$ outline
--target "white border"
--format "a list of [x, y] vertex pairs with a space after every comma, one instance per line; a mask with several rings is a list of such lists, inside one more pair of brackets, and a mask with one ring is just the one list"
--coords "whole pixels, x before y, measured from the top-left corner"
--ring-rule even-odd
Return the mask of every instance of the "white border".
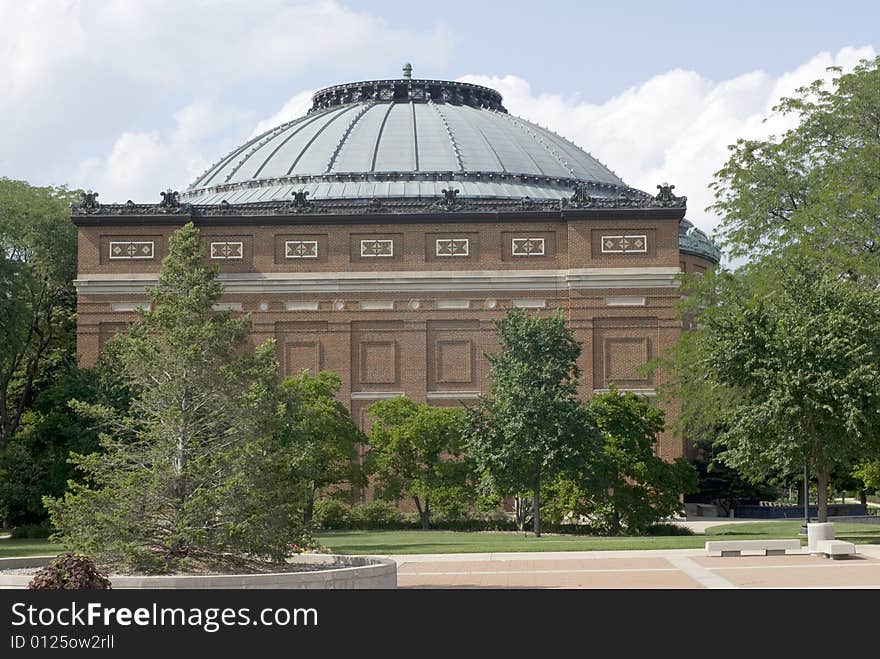
[[[465, 257], [469, 256], [469, 238], [444, 238], [442, 239], [436, 239], [435, 246], [435, 256], [440, 257]], [[440, 253], [440, 242], [450, 242], [455, 243], [464, 243], [464, 253]]]
[[[601, 253], [647, 253], [647, 235], [634, 234], [636, 235], [602, 235], [600, 239], [600, 247]], [[612, 250], [605, 249], [605, 239], [635, 239], [640, 237], [643, 241], [643, 249]]]
[[[379, 258], [390, 257], [394, 256], [394, 239], [360, 239], [360, 254], [361, 258], [371, 258], [375, 257]], [[365, 253], [365, 243], [388, 243], [390, 246], [390, 250], [388, 254], [377, 254]]]
[[[545, 238], [538, 238], [520, 237], [511, 239], [511, 256], [523, 257], [546, 256], [546, 247]], [[541, 248], [541, 252], [523, 253], [517, 253], [515, 246], [516, 241], [525, 241], [540, 242]]]
[[[150, 260], [154, 259], [155, 253], [155, 246], [154, 241], [137, 241], [132, 240], [128, 241], [109, 241], [109, 258], [113, 260], [133, 260], [137, 259], [142, 260]], [[150, 256], [128, 256], [130, 255], [116, 256], [113, 255], [113, 245], [143, 245], [145, 244], [149, 244], [151, 249]]]
[[[210, 258], [217, 260], [239, 260], [243, 259], [243, 241], [219, 241], [210, 243]], [[229, 256], [215, 255], [214, 250], [214, 246], [220, 246], [223, 245], [239, 245], [239, 256]]]
[[[288, 241], [285, 241], [285, 259], [301, 259], [318, 258], [318, 241], [304, 240], [292, 240]], [[314, 245], [314, 255], [291, 255], [289, 252], [289, 246], [294, 244]]]

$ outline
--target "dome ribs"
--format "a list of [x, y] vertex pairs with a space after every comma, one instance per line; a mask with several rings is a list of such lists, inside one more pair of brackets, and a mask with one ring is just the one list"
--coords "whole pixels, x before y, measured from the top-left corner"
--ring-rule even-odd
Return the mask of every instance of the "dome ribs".
[[374, 101], [363, 104], [363, 105], [358, 113], [352, 118], [343, 134], [339, 140], [329, 160], [329, 161], [324, 173], [330, 173], [337, 158], [343, 146], [354, 128], [356, 123], [362, 118], [367, 111], [375, 105]]
[[291, 174], [310, 146], [327, 128], [329, 126], [342, 116], [343, 116], [353, 109], [350, 107], [338, 113], [334, 116], [322, 126], [319, 129], [308, 141], [302, 148], [294, 160], [287, 172], [288, 177]]
[[578, 176], [576, 172], [566, 160], [534, 131], [522, 124], [509, 114], [504, 114], [503, 117], [532, 136], [534, 140], [548, 151], [573, 177], [577, 178]]
[[379, 128], [374, 147], [370, 171], [375, 172], [377, 158], [383, 132], [387, 121], [392, 109], [395, 105], [393, 101], [389, 103], [389, 104]]
[[445, 129], [449, 137], [460, 171], [464, 171], [464, 167], [459, 147], [456, 139], [445, 116], [438, 105], [432, 101], [428, 101], [428, 105], [433, 108], [440, 118], [441, 122]]
[[[302, 121], [300, 126], [281, 141], [264, 160], [251, 178], [254, 179], [259, 175], [276, 154], [287, 142], [304, 129], [316, 121], [322, 116], [327, 115], [316, 115], [310, 118], [306, 117], [307, 121]], [[236, 171], [253, 152], [254, 154], [261, 144], [253, 149], [251, 153], [236, 165]], [[230, 175], [234, 174], [234, 170]], [[284, 125], [288, 126], [289, 124]]]

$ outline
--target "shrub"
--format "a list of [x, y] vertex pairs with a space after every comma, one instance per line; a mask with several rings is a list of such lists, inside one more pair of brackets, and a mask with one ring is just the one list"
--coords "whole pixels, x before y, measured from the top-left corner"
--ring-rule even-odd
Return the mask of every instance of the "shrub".
[[351, 509], [351, 522], [355, 525], [371, 528], [379, 528], [386, 527], [398, 524], [402, 521], [402, 515], [393, 505], [385, 501], [376, 500]]
[[70, 552], [66, 552], [59, 555], [46, 566], [37, 572], [29, 584], [27, 589], [40, 590], [72, 589], [81, 590], [92, 590], [111, 589], [111, 584], [106, 575], [100, 572], [90, 558]]
[[656, 523], [646, 528], [644, 534], [651, 536], [685, 536], [694, 535], [694, 532], [688, 528], [677, 524], [669, 523]]
[[48, 538], [53, 532], [51, 527], [48, 522], [41, 524], [33, 524], [18, 526], [12, 529], [11, 534], [11, 538], [16, 539]]
[[346, 528], [349, 524], [352, 511], [351, 507], [343, 502], [335, 499], [324, 499], [314, 502], [313, 521], [319, 526], [324, 529], [335, 529]]

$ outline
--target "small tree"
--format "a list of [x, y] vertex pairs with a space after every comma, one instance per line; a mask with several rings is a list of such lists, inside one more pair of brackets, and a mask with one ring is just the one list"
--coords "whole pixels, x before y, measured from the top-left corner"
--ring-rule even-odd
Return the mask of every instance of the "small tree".
[[594, 469], [596, 476], [592, 483], [595, 489], [595, 507], [592, 514], [609, 533], [618, 534], [625, 528], [630, 533], [642, 532], [653, 523], [680, 512], [682, 507], [681, 496], [697, 490], [697, 471], [682, 457], [670, 463], [655, 455], [654, 449], [660, 432], [664, 429], [664, 412], [644, 399], [630, 392], [621, 393], [613, 389], [608, 393], [594, 396], [590, 404], [603, 435], [604, 443]]
[[74, 456], [74, 463], [88, 476], [85, 484], [70, 483], [71, 490], [62, 498], [44, 500], [61, 540], [69, 547], [103, 558], [149, 569], [168, 570], [193, 560], [215, 561], [248, 556], [281, 561], [302, 534], [302, 490], [291, 486], [294, 461], [276, 433], [280, 411], [274, 346], [270, 341], [253, 351], [245, 343], [251, 319], [211, 310], [222, 291], [215, 268], [205, 265], [198, 230], [190, 223], [172, 234], [156, 287], [148, 291], [153, 310], [142, 312], [127, 335], [119, 335], [110, 350], [118, 375], [131, 391], [131, 404], [124, 412], [101, 405], [79, 404], [81, 410], [101, 420], [105, 430], [100, 439], [103, 452]]
[[377, 479], [377, 489], [383, 497], [398, 500], [406, 496], [411, 497], [416, 507], [423, 529], [429, 529], [434, 508], [438, 506], [448, 508], [467, 500], [467, 488], [469, 468], [462, 455], [462, 410], [436, 407], [417, 403], [405, 397], [373, 402], [368, 411], [374, 419], [369, 438], [370, 450], [368, 457], [370, 467]]
[[282, 384], [284, 399], [288, 406], [280, 432], [295, 439], [302, 452], [297, 462], [296, 480], [305, 480], [307, 488], [307, 497], [304, 513], [304, 523], [309, 524], [312, 518], [316, 493], [325, 488], [340, 487], [359, 488], [367, 485], [363, 467], [358, 462], [358, 446], [367, 442], [365, 435], [356, 426], [346, 408], [336, 397], [341, 385], [339, 374], [327, 371], [312, 376], [303, 370], [298, 376], [286, 378]]
[[500, 353], [487, 356], [491, 366], [490, 395], [481, 398], [479, 406], [469, 410], [466, 431], [468, 453], [475, 462], [485, 486], [502, 496], [518, 497], [530, 491], [532, 500], [533, 527], [536, 537], [541, 535], [541, 486], [565, 474], [583, 474], [599, 445], [600, 435], [589, 410], [580, 404], [576, 397], [578, 370], [576, 361], [582, 349], [559, 311], [545, 318], [515, 309], [494, 325], [502, 348]]

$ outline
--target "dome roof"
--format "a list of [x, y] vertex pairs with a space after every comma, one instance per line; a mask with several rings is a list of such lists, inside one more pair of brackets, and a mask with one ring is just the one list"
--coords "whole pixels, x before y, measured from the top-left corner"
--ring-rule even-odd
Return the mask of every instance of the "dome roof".
[[217, 161], [180, 196], [182, 201], [198, 204], [245, 204], [289, 199], [295, 191], [309, 192], [309, 200], [440, 197], [444, 188], [456, 187], [460, 197], [521, 199], [526, 196], [536, 200], [566, 198], [578, 183], [587, 183], [592, 197], [616, 197], [622, 194], [645, 195], [627, 187], [619, 177], [581, 148], [551, 131], [507, 113], [499, 93], [485, 87], [457, 82], [405, 78], [360, 82], [329, 87], [316, 93], [309, 114], [261, 134]]
[[708, 237], [706, 233], [694, 226], [690, 221], [685, 218], [680, 221], [679, 228], [679, 239], [680, 251], [705, 258], [717, 264], [720, 262], [720, 250], [716, 244]]

